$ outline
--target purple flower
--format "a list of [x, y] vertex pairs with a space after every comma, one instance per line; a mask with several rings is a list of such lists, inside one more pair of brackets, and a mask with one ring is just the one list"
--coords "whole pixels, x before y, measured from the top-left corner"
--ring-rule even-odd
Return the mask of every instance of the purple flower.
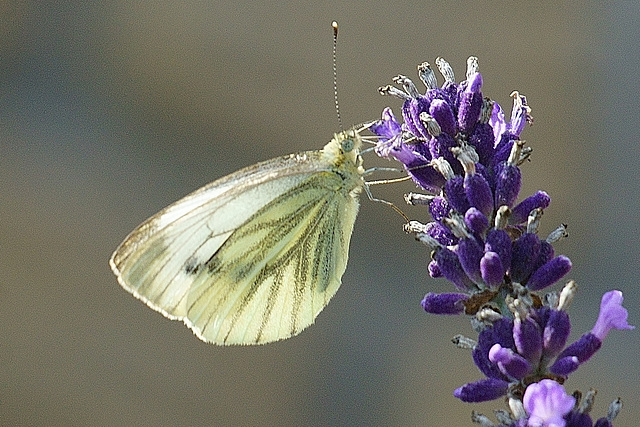
[[[594, 425], [589, 413], [591, 411], [595, 395], [595, 390], [588, 391], [582, 400], [566, 393], [564, 387], [555, 381], [549, 379], [545, 379], [539, 382], [529, 385], [525, 391], [522, 403], [527, 416], [522, 420], [526, 420], [526, 426], [590, 427]], [[595, 423], [595, 427], [613, 427], [612, 422], [618, 414], [622, 406], [622, 402], [618, 399], [610, 404], [607, 417], [600, 418]]]
[[521, 224], [525, 222], [531, 211], [535, 209], [544, 209], [548, 207], [550, 203], [550, 197], [543, 191], [538, 191], [538, 192], [522, 201], [512, 209], [509, 219], [509, 224]]
[[600, 314], [596, 323], [591, 332], [584, 334], [575, 342], [563, 350], [558, 356], [554, 364], [549, 369], [553, 374], [565, 376], [576, 370], [578, 366], [589, 360], [594, 353], [600, 349], [602, 342], [611, 329], [633, 329], [635, 328], [627, 323], [627, 311], [622, 305], [622, 292], [618, 291], [609, 291], [602, 296], [602, 302], [600, 305]]
[[531, 373], [533, 366], [523, 357], [509, 348], [504, 348], [499, 344], [495, 344], [491, 348], [488, 355], [491, 362], [496, 363], [501, 372], [505, 375], [511, 378], [523, 378]]
[[505, 395], [508, 389], [509, 383], [506, 381], [492, 378], [466, 384], [453, 392], [454, 396], [465, 402], [472, 403], [482, 402], [492, 400]]
[[623, 298], [622, 291], [615, 290], [605, 293], [602, 297], [599, 316], [591, 332], [591, 333], [602, 341], [611, 329], [625, 330], [634, 329], [634, 326], [629, 325], [627, 322], [628, 312], [622, 305]]
[[[546, 376], [546, 361], [557, 352], [556, 347], [548, 350], [545, 346], [546, 342], [554, 342], [561, 341], [563, 345], [570, 329], [567, 318], [550, 315], [553, 310], [546, 308], [542, 308], [531, 312], [529, 316], [522, 319], [518, 317], [515, 321], [507, 318], [503, 318], [495, 322], [489, 327], [480, 332], [478, 342], [473, 351], [473, 359], [477, 367], [489, 378], [502, 381], [515, 387], [519, 387], [525, 383], [534, 382]], [[483, 383], [476, 383], [474, 390], [478, 395], [470, 397], [468, 392], [465, 401], [479, 401], [485, 396], [494, 395], [483, 390]], [[505, 386], [504, 393], [508, 390]], [[550, 322], [556, 322], [553, 326]]]
[[571, 268], [572, 264], [568, 257], [561, 255], [550, 260], [538, 268], [536, 270], [529, 278], [527, 282], [527, 287], [534, 292], [545, 288], [555, 283], [568, 273]]
[[422, 306], [426, 312], [437, 314], [461, 314], [464, 310], [464, 302], [467, 298], [467, 295], [458, 293], [437, 294], [433, 293], [427, 293], [421, 303]]
[[458, 120], [460, 131], [468, 133], [473, 130], [480, 116], [482, 107], [482, 94], [480, 90], [483, 82], [480, 73], [475, 73], [467, 80], [468, 84], [459, 101]]
[[531, 427], [566, 427], [566, 422], [563, 418], [570, 412], [574, 405], [576, 400], [573, 396], [567, 395], [562, 386], [553, 380], [545, 379], [539, 382], [531, 384], [526, 388], [523, 399], [524, 408], [529, 416], [527, 425]]
[[391, 109], [388, 107], [383, 110], [382, 116], [382, 120], [374, 123], [369, 128], [372, 132], [382, 137], [381, 140], [384, 141], [392, 139], [401, 134], [401, 125], [397, 121]]
[[582, 364], [588, 360], [602, 345], [604, 339], [611, 329], [625, 330], [634, 329], [634, 326], [629, 325], [627, 322], [628, 311], [621, 305], [623, 300], [622, 292], [615, 290], [607, 292], [603, 295], [600, 309], [600, 313], [595, 325], [591, 332], [585, 334], [561, 352], [558, 356], [555, 363], [549, 367], [549, 371], [557, 375], [566, 376], [574, 371]]

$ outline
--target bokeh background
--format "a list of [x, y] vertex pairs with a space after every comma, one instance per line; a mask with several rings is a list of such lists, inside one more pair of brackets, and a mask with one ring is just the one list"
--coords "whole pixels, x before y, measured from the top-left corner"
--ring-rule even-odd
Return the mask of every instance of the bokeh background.
[[[399, 73], [414, 77], [418, 63], [445, 56], [462, 80], [468, 55], [478, 55], [486, 94], [510, 110], [510, 92], [516, 89], [527, 95], [536, 123], [522, 134], [534, 151], [531, 163], [524, 165], [524, 196], [543, 188], [553, 197], [540, 229], [543, 236], [564, 221], [571, 236], [556, 245], [556, 251], [571, 256], [580, 291], [570, 311], [574, 323], [573, 340], [593, 327], [602, 293], [612, 288], [623, 289], [631, 323], [640, 324], [639, 257], [640, 182], [638, 178], [640, 2], [529, 2], [413, 1], [218, 2], [190, 1], [0, 2], [0, 425], [93, 425], [470, 425], [470, 411], [504, 408], [503, 401], [468, 406], [451, 397], [454, 388], [481, 377], [467, 351], [455, 349], [449, 339], [458, 332], [474, 336], [465, 318], [440, 318], [423, 313], [418, 303], [426, 292], [451, 290], [446, 282], [427, 278], [428, 250], [403, 233], [401, 219], [389, 208], [364, 199], [352, 242], [350, 261], [341, 290], [311, 328], [294, 339], [261, 347], [221, 348], [199, 342], [181, 323], [164, 319], [121, 289], [107, 265], [111, 252], [139, 222], [197, 187], [247, 165], [279, 155], [322, 147], [338, 128], [333, 103], [330, 21], [341, 23], [338, 56], [340, 108], [346, 125], [375, 119], [387, 104], [399, 112], [400, 101], [378, 95], [377, 88]], [[616, 426], [635, 426], [640, 415], [637, 332], [612, 332], [600, 352], [567, 381], [568, 390], [597, 388], [596, 417], [604, 414], [610, 401], [620, 396], [626, 404]], [[375, 195], [402, 204], [402, 194], [414, 189], [406, 183], [375, 187]], [[425, 209], [403, 208], [412, 218], [427, 221]], [[366, 157], [367, 166], [381, 163], [372, 156]]]

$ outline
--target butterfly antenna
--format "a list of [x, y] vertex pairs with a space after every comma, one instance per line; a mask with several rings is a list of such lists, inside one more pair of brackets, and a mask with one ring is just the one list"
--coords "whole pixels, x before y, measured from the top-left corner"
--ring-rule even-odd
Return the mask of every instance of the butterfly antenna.
[[335, 105], [340, 131], [344, 130], [339, 108], [338, 96], [337, 83], [337, 45], [338, 29], [338, 25], [336, 21], [333, 21], [331, 25], [333, 29], [333, 52], [332, 50], [333, 58], [333, 75], [334, 97]]

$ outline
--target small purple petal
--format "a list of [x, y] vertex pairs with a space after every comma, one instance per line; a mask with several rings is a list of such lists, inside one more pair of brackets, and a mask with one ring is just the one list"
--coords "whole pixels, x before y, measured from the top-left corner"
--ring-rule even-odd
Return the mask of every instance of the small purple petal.
[[529, 416], [528, 426], [550, 427], [565, 427], [564, 416], [568, 414], [573, 408], [575, 403], [575, 398], [567, 394], [562, 386], [553, 380], [545, 379], [537, 383], [530, 384], [525, 391], [523, 399], [523, 405]]
[[409, 165], [428, 164], [429, 160], [414, 151], [398, 137], [397, 137], [385, 142], [377, 144], [376, 149], [377, 154], [381, 157], [387, 158], [391, 157], [398, 161], [406, 166]]
[[611, 329], [625, 330], [634, 329], [634, 326], [628, 324], [627, 320], [628, 314], [627, 310], [622, 306], [623, 298], [622, 292], [616, 290], [605, 293], [602, 297], [599, 316], [591, 332], [594, 335], [602, 341]]
[[432, 217], [436, 221], [440, 221], [444, 218], [448, 216], [451, 209], [446, 199], [446, 198], [440, 196], [436, 196], [429, 205], [429, 211]]
[[527, 123], [532, 123], [532, 118], [530, 114], [531, 109], [528, 107], [526, 97], [516, 92], [512, 94], [514, 97], [514, 102], [512, 111], [511, 120], [509, 124], [509, 129], [512, 134], [518, 137], [522, 131]]
[[[453, 101], [457, 99], [458, 88], [457, 84], [450, 80], [444, 83], [439, 91], [440, 96], [449, 101], [451, 105], [454, 105]], [[432, 90], [428, 90], [429, 93]]]
[[493, 175], [493, 171], [491, 171], [485, 166], [481, 163], [476, 163], [475, 166], [477, 175], [478, 173], [486, 179], [492, 189], [495, 187], [494, 177]]
[[472, 233], [479, 235], [484, 233], [489, 227], [489, 221], [487, 217], [481, 212], [477, 209], [472, 207], [465, 213], [464, 221], [466, 226], [470, 229]]
[[461, 131], [467, 133], [471, 132], [478, 121], [481, 113], [483, 102], [482, 95], [480, 91], [482, 84], [482, 76], [477, 72], [471, 79], [470, 83], [460, 98], [458, 114], [458, 122]]
[[420, 118], [420, 113], [429, 111], [429, 100], [420, 95], [418, 98], [412, 98], [405, 101], [402, 108], [403, 117], [408, 130], [416, 136], [424, 140], [427, 140], [432, 137], [429, 135]]
[[438, 222], [430, 222], [425, 225], [424, 233], [435, 239], [439, 243], [444, 246], [454, 245], [457, 240], [451, 230]]
[[580, 337], [577, 341], [573, 343], [563, 350], [557, 358], [560, 359], [569, 356], [576, 356], [580, 364], [586, 362], [596, 351], [600, 349], [602, 342], [599, 338], [591, 333], [586, 333]]
[[526, 358], [530, 362], [536, 366], [540, 360], [540, 357], [542, 353], [542, 334], [539, 325], [530, 316], [523, 319], [517, 317], [514, 321], [513, 334], [514, 332], [514, 341], [519, 354]]
[[519, 139], [517, 138], [507, 132], [502, 135], [500, 140], [496, 146], [494, 150], [494, 155], [491, 161], [490, 167], [494, 168], [500, 163], [505, 161], [509, 158], [513, 144], [513, 143]]
[[381, 143], [376, 147], [376, 153], [382, 157], [392, 157], [405, 165], [405, 168], [414, 181], [424, 189], [431, 192], [439, 192], [445, 181], [444, 177], [430, 165], [428, 160], [425, 157], [414, 151], [406, 144], [402, 142], [398, 137], [396, 139]]
[[429, 150], [429, 143], [427, 142], [422, 141], [418, 140], [415, 144], [412, 144], [411, 148], [417, 153], [424, 157], [425, 159], [430, 160], [432, 159], [431, 154]]
[[464, 187], [464, 181], [462, 176], [457, 175], [452, 178], [446, 181], [445, 188], [444, 186], [446, 196], [452, 208], [456, 210], [459, 213], [464, 213], [470, 208], [470, 204], [467, 198], [466, 193]]
[[480, 94], [483, 83], [483, 81], [482, 77], [480, 73], [476, 73], [469, 79], [468, 80], [469, 84], [466, 90], [467, 91]]
[[405, 165], [406, 170], [414, 182], [423, 189], [434, 194], [440, 192], [445, 183], [445, 180], [441, 173], [431, 166], [426, 164]]
[[450, 164], [455, 173], [460, 174], [462, 173], [462, 167], [449, 148], [458, 147], [458, 144], [453, 137], [446, 133], [441, 133], [439, 136], [430, 138], [429, 143], [429, 152], [432, 159], [442, 157]]
[[525, 282], [532, 272], [535, 262], [538, 258], [540, 249], [540, 241], [537, 235], [530, 233], [525, 233], [516, 240], [513, 244], [511, 264], [511, 276], [513, 281], [521, 283]]
[[447, 248], [440, 248], [435, 251], [435, 255], [434, 257], [443, 276], [450, 281], [459, 289], [468, 291], [476, 289], [476, 286], [464, 271], [458, 257], [454, 252]]
[[485, 252], [480, 262], [480, 269], [483, 280], [490, 287], [496, 287], [503, 283], [505, 271], [504, 267], [498, 254], [494, 252]]
[[509, 224], [520, 224], [526, 222], [531, 211], [538, 208], [543, 209], [547, 208], [551, 202], [549, 195], [543, 191], [538, 191], [533, 195], [523, 200], [513, 208], [509, 220]]
[[541, 240], [540, 252], [537, 261], [536, 261], [534, 270], [537, 270], [545, 264], [553, 259], [555, 254], [553, 247], [551, 244], [544, 240]]
[[479, 162], [485, 165], [489, 164], [494, 152], [494, 135], [492, 127], [487, 123], [478, 123], [469, 138], [469, 144], [474, 146], [479, 158]]
[[491, 229], [488, 233], [485, 242], [485, 252], [495, 252], [499, 256], [503, 266], [506, 269], [511, 266], [512, 252], [512, 242], [508, 234], [505, 230]]
[[494, 142], [493, 146], [497, 145], [497, 142], [500, 141], [502, 135], [505, 131], [507, 126], [505, 120], [504, 113], [501, 107], [498, 103], [494, 103], [494, 105], [491, 116], [489, 122], [493, 130], [494, 138]]
[[511, 208], [515, 202], [519, 193], [521, 186], [521, 170], [516, 166], [505, 163], [500, 163], [497, 169], [495, 195], [495, 204], [496, 208], [505, 205]]
[[472, 207], [474, 207], [481, 211], [484, 215], [488, 217], [492, 214], [494, 205], [493, 204], [493, 194], [489, 185], [489, 184], [485, 178], [479, 174], [475, 173], [471, 174], [467, 174], [464, 179], [464, 186], [467, 198]]
[[549, 316], [543, 331], [543, 351], [545, 356], [549, 358], [555, 356], [563, 349], [565, 345], [571, 330], [571, 326], [569, 316], [565, 311], [559, 310], [550, 310]]
[[508, 348], [504, 348], [498, 344], [495, 344], [489, 352], [489, 360], [497, 364], [501, 371], [506, 375], [514, 379], [522, 379], [533, 371], [533, 367], [525, 358]]
[[432, 259], [428, 265], [428, 270], [430, 277], [434, 278], [438, 278], [443, 277], [443, 275], [436, 261]]
[[483, 256], [483, 247], [473, 238], [464, 238], [459, 241], [457, 253], [462, 267], [469, 278], [479, 284], [483, 283], [482, 277], [480, 271], [480, 261]]
[[495, 343], [499, 344], [505, 348], [515, 349], [515, 345], [513, 339], [513, 321], [506, 318], [495, 321], [492, 327], [486, 328], [479, 333], [478, 342], [472, 353], [474, 363], [483, 374], [490, 378], [494, 378], [506, 380], [507, 378], [494, 363], [490, 361], [488, 356], [490, 350]]
[[506, 394], [509, 383], [506, 381], [492, 378], [466, 384], [454, 391], [454, 396], [465, 402], [472, 403], [482, 402], [496, 399]]
[[[582, 413], [573, 411], [565, 416], [566, 427], [594, 427], [591, 417], [586, 413]], [[597, 427], [598, 424], [594, 425]]]
[[452, 137], [456, 135], [456, 120], [452, 108], [446, 101], [439, 99], [433, 99], [429, 108], [429, 114], [436, 120], [442, 131]]
[[398, 135], [388, 140], [384, 139], [379, 141], [378, 142], [375, 147], [375, 151], [378, 156], [384, 158], [394, 158], [402, 163], [402, 161], [397, 159], [393, 154], [400, 151], [405, 148], [400, 135]]
[[390, 107], [386, 107], [382, 113], [382, 120], [376, 122], [367, 128], [376, 135], [391, 139], [401, 133], [401, 126], [396, 119]]
[[557, 256], [559, 257], [554, 258], [535, 271], [527, 282], [526, 286], [533, 291], [538, 291], [554, 284], [570, 271], [572, 264], [569, 258], [563, 255]]
[[566, 377], [570, 374], [576, 371], [580, 365], [579, 359], [575, 356], [565, 356], [567, 357], [557, 358], [553, 365], [549, 367], [549, 371], [554, 374], [559, 376]]
[[463, 314], [465, 308], [463, 302], [468, 299], [468, 295], [457, 293], [442, 293], [444, 294], [427, 293], [421, 303], [422, 306], [425, 311], [432, 314], [447, 315]]

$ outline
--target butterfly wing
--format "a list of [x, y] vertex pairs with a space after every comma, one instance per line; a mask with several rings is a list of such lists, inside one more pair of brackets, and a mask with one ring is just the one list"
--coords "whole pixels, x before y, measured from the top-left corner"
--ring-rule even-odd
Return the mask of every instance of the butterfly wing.
[[350, 237], [358, 207], [356, 194], [362, 180], [345, 180], [320, 152], [308, 152], [264, 162], [237, 172], [203, 187], [148, 219], [131, 233], [113, 255], [110, 263], [121, 285], [152, 308], [173, 319], [181, 319], [203, 340], [219, 344], [249, 344], [270, 342], [294, 335], [310, 325], [338, 288], [346, 266]]

